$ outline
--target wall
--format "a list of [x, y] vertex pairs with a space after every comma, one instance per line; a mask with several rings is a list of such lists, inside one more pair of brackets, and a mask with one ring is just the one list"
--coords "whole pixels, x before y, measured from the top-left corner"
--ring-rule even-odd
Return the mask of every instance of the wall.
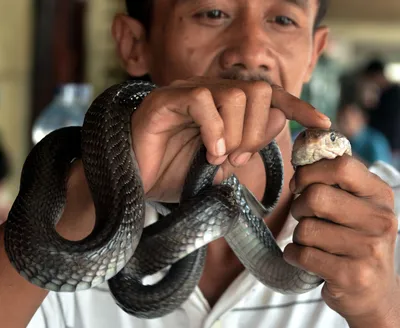
[[[342, 57], [345, 63], [350, 66], [357, 66], [361, 64], [372, 55], [380, 55], [389, 62], [400, 62], [400, 22], [395, 23], [366, 21], [362, 22], [342, 20], [327, 20], [326, 23], [330, 28], [332, 39], [334, 39], [341, 51], [344, 51], [345, 56]], [[399, 17], [400, 20], [400, 12]]]
[[124, 0], [88, 0], [87, 21], [86, 29], [87, 57], [86, 80], [94, 86], [94, 95], [98, 94], [111, 85], [120, 81], [123, 79], [123, 71], [120, 66], [115, 50], [114, 44], [111, 33], [111, 26], [114, 15], [118, 12], [124, 12]]
[[27, 134], [26, 130], [28, 125], [29, 113], [30, 69], [32, 18], [31, 1], [27, 0], [20, 0], [14, 1], [4, 0], [0, 0], [0, 134], [4, 145], [9, 152], [11, 157], [12, 169], [12, 174], [7, 183], [7, 187], [12, 198], [18, 192], [21, 169], [27, 153]]

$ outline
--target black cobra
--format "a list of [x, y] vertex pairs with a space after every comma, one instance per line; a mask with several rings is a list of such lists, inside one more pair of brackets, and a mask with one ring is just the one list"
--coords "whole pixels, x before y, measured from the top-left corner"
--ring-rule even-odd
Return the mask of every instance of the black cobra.
[[[57, 130], [48, 135], [32, 149], [25, 162], [21, 177], [20, 191], [12, 207], [5, 229], [5, 247], [11, 262], [18, 272], [32, 283], [48, 290], [73, 292], [94, 287], [108, 280], [111, 291], [118, 305], [127, 312], [138, 317], [151, 318], [163, 316], [178, 308], [192, 293], [200, 278], [204, 264], [206, 247], [209, 242], [224, 237], [243, 264], [258, 280], [273, 289], [283, 293], [302, 293], [318, 286], [322, 281], [319, 277], [291, 266], [283, 260], [282, 252], [262, 218], [271, 212], [279, 199], [283, 183], [283, 164], [279, 148], [274, 141], [260, 151], [266, 170], [268, 184], [261, 204], [233, 175], [220, 185], [211, 185], [218, 167], [207, 163], [204, 146], [197, 153], [187, 177], [179, 205], [170, 209], [160, 204], [156, 205], [162, 217], [154, 224], [144, 228], [145, 210], [145, 199], [141, 179], [131, 144], [130, 125], [131, 115], [146, 95], [154, 89], [156, 85], [140, 81], [128, 81], [109, 88], [96, 99], [88, 110], [83, 127], [70, 127]], [[81, 158], [92, 195], [96, 211], [96, 224], [91, 234], [79, 242], [66, 240], [56, 232], [55, 227], [62, 214], [66, 198], [66, 183], [70, 166], [75, 158]], [[163, 273], [163, 278], [152, 285], [143, 285], [143, 277], [157, 273]]]

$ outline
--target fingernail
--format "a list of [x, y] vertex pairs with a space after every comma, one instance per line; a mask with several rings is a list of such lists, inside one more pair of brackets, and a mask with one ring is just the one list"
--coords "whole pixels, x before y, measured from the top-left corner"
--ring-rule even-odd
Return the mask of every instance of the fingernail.
[[294, 254], [291, 250], [287, 250], [285, 249], [283, 253], [283, 259], [288, 263], [292, 265], [296, 264], [295, 263], [295, 259]]
[[210, 164], [215, 165], [220, 165], [225, 161], [228, 156], [229, 155], [227, 155], [220, 157], [216, 157], [211, 155], [207, 155], [207, 159]]
[[331, 121], [329, 117], [322, 113], [318, 111], [316, 111], [317, 116], [323, 120], [330, 121]]
[[223, 138], [222, 138], [218, 140], [216, 144], [216, 152], [218, 156], [222, 156], [225, 155], [226, 151], [226, 147], [225, 142]]
[[235, 161], [235, 164], [239, 166], [242, 165], [246, 164], [250, 158], [252, 154], [247, 152], [245, 153], [243, 153], [237, 156], [234, 161]]

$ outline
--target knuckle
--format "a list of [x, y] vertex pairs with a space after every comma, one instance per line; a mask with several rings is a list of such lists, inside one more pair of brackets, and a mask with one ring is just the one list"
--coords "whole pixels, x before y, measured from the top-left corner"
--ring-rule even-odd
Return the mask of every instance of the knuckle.
[[334, 276], [335, 285], [339, 287], [339, 289], [344, 290], [348, 290], [352, 288], [355, 283], [355, 281], [358, 279], [355, 277], [358, 273], [358, 263], [348, 260], [342, 260], [344, 261], [339, 261], [332, 270], [334, 271], [333, 278]]
[[308, 207], [313, 211], [318, 211], [319, 216], [323, 214], [321, 213], [320, 212], [320, 208], [324, 208], [321, 205], [321, 201], [322, 203], [325, 198], [326, 189], [323, 185], [317, 184], [313, 184], [307, 188], [305, 196], [305, 202]]
[[360, 290], [364, 290], [370, 288], [374, 283], [374, 276], [373, 271], [370, 267], [364, 266], [359, 265], [353, 272], [354, 272], [352, 284], [354, 287]]
[[346, 289], [350, 288], [352, 283], [351, 280], [348, 269], [343, 267], [339, 267], [332, 269], [336, 271], [334, 273], [335, 285], [342, 287], [339, 289]]
[[383, 197], [390, 205], [392, 207], [394, 207], [395, 201], [395, 195], [394, 191], [387, 183], [382, 181], [385, 184], [380, 193]]
[[379, 224], [379, 232], [384, 235], [388, 235], [395, 236], [397, 235], [398, 227], [398, 221], [393, 211], [387, 209], [381, 208], [380, 208], [375, 215], [376, 218]]
[[271, 95], [272, 93], [272, 89], [271, 85], [264, 81], [258, 80], [259, 81], [254, 81], [250, 82], [251, 88], [253, 91], [257, 93], [261, 93], [265, 95]]
[[336, 159], [336, 172], [337, 176], [340, 176], [343, 181], [347, 182], [352, 180], [353, 176], [352, 172], [354, 172], [354, 160], [349, 156], [341, 156], [337, 158]]
[[262, 130], [262, 128], [256, 127], [253, 126], [252, 129], [244, 129], [244, 133], [243, 133], [241, 142], [240, 147], [251, 153], [255, 153], [259, 152], [262, 148], [266, 147], [268, 143], [266, 139], [265, 131]]
[[304, 247], [299, 251], [298, 256], [298, 260], [299, 264], [305, 267], [307, 267], [310, 262], [312, 262], [312, 258], [313, 254], [312, 253], [312, 249], [307, 247]]
[[306, 166], [301, 166], [297, 168], [295, 172], [295, 181], [297, 186], [304, 186], [308, 185], [309, 177], [308, 167]]
[[396, 236], [398, 231], [398, 222], [393, 212], [391, 212], [390, 216], [386, 219], [383, 227], [384, 231], [383, 229], [384, 234], [390, 235], [392, 236]]
[[188, 81], [180, 79], [176, 79], [178, 80], [175, 80], [169, 85], [174, 86], [179, 86], [184, 85], [188, 83]]
[[[147, 97], [145, 97], [142, 103], [142, 104], [146, 104], [148, 102], [153, 105], [149, 107], [153, 110], [156, 108], [160, 107], [160, 103], [161, 105], [165, 99], [167, 94], [166, 93], [164, 88], [156, 88], [149, 93]], [[139, 108], [140, 108], [143, 106], [141, 105]]]
[[351, 286], [351, 284], [348, 271], [344, 268], [343, 267], [338, 270], [336, 270], [335, 277], [337, 284], [338, 285], [346, 288]]
[[240, 135], [236, 135], [226, 140], [227, 153], [229, 153], [239, 148], [240, 145], [242, 140]]
[[[162, 89], [156, 89], [150, 93], [144, 100], [138, 110], [142, 109], [144, 112], [144, 117], [149, 126], [153, 126], [155, 127], [159, 125], [165, 118], [165, 117], [169, 112], [167, 105], [168, 101], [167, 102], [166, 92]], [[140, 125], [140, 120], [138, 120], [138, 124]]]
[[309, 242], [310, 236], [313, 236], [315, 232], [315, 221], [309, 218], [305, 218], [300, 220], [299, 224], [297, 225], [294, 233], [294, 237], [297, 243], [304, 245], [309, 245]]
[[383, 245], [383, 244], [380, 239], [374, 238], [370, 240], [369, 240], [366, 246], [368, 257], [377, 259], [382, 258], [384, 254]]
[[294, 178], [296, 186], [301, 186], [305, 185], [306, 180], [305, 167], [301, 166], [300, 166], [296, 168], [293, 178]]
[[[210, 118], [209, 116], [210, 121], [212, 121], [213, 122], [211, 128], [214, 130], [220, 132], [218, 133], [223, 133], [224, 129], [224, 124], [221, 118], [218, 114], [219, 113], [214, 113], [216, 114], [211, 114]], [[210, 126], [206, 127], [209, 128], [210, 128]]]
[[243, 148], [252, 153], [256, 153], [257, 152], [266, 145], [265, 139], [265, 135], [259, 130], [253, 129], [253, 131], [251, 131], [251, 134], [246, 135], [243, 140], [242, 143]]
[[245, 91], [239, 88], [228, 88], [224, 94], [227, 100], [236, 104], [245, 104], [246, 102], [247, 97]]
[[256, 145], [258, 150], [263, 147], [268, 145], [266, 144], [268, 144], [266, 139], [266, 135], [264, 130], [260, 128], [261, 129], [256, 129], [254, 132], [254, 142]]
[[342, 298], [343, 298], [344, 294], [343, 290], [341, 288], [333, 287], [330, 285], [325, 284], [323, 287], [321, 295], [327, 304], [331, 303], [335, 304], [335, 305], [340, 303]]
[[212, 100], [212, 95], [210, 90], [208, 88], [204, 87], [195, 87], [190, 90], [190, 97], [192, 101], [197, 102], [206, 102], [210, 101], [211, 98]]
[[380, 198], [389, 206], [393, 208], [395, 203], [395, 193], [393, 188], [385, 181], [379, 176], [377, 174], [367, 171], [370, 173], [370, 177], [375, 180], [376, 184], [377, 194], [379, 194]]

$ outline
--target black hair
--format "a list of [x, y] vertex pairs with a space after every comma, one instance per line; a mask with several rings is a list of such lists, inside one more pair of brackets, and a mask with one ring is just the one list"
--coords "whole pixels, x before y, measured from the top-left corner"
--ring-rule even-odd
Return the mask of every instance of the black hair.
[[346, 113], [356, 113], [360, 114], [362, 118], [367, 122], [370, 118], [370, 111], [363, 106], [359, 101], [355, 101], [353, 102], [349, 102], [343, 103], [343, 105], [337, 108], [336, 117], [338, 118], [342, 115]]
[[[144, 27], [146, 31], [149, 31], [151, 26], [152, 21], [152, 17], [154, 2], [156, 0], [125, 0], [126, 6], [127, 11], [130, 16], [141, 22]], [[323, 20], [327, 12], [329, 0], [319, 0], [319, 6], [314, 25], [314, 29], [318, 28]]]
[[153, 9], [154, 3], [155, 0], [125, 0], [127, 13], [133, 18], [139, 21], [144, 27], [146, 31], [149, 31], [151, 26]]
[[319, 6], [318, 10], [314, 24], [314, 29], [318, 28], [321, 24], [327, 13], [329, 4], [329, 0], [319, 0]]
[[374, 58], [376, 59], [373, 59], [367, 63], [364, 69], [364, 74], [368, 75], [383, 74], [385, 69], [385, 65], [384, 61], [378, 58]]

